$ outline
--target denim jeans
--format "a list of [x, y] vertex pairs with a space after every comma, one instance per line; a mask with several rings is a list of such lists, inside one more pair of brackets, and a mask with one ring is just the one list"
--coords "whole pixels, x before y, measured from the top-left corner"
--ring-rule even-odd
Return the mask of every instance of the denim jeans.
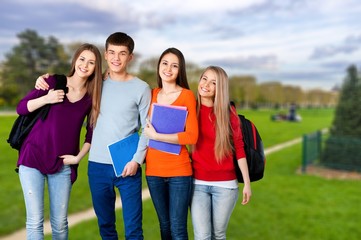
[[238, 188], [233, 189], [195, 184], [191, 205], [191, 215], [193, 226], [195, 240], [226, 239], [226, 233], [229, 220], [237, 201], [239, 192]]
[[142, 180], [141, 178], [142, 172], [140, 167], [134, 176], [124, 177], [116, 177], [112, 165], [108, 164], [103, 164], [89, 161], [88, 168], [88, 177], [94, 209], [97, 217], [100, 234], [103, 240], [114, 240], [118, 239], [118, 236], [115, 221], [116, 223], [115, 204], [116, 198], [115, 187], [119, 190], [121, 198], [122, 205], [123, 219], [125, 231], [125, 239], [134, 239], [139, 240], [143, 239], [142, 220]]
[[192, 191], [192, 177], [170, 177], [166, 178], [162, 177], [147, 176], [146, 178], [153, 203], [158, 216], [160, 226], [161, 238], [163, 240], [173, 240], [188, 239], [187, 225], [188, 209], [190, 202]]
[[63, 240], [68, 239], [68, 225], [67, 214], [71, 188], [71, 181], [70, 177], [71, 171], [69, 165], [63, 166], [62, 170], [54, 174], [43, 174], [36, 169], [20, 165], [19, 170], [19, 176], [23, 191], [26, 209], [26, 225], [27, 239], [39, 240], [44, 239], [43, 225], [44, 219], [44, 196], [45, 182], [47, 179], [50, 205], [50, 220], [52, 231], [52, 239], [57, 240]]

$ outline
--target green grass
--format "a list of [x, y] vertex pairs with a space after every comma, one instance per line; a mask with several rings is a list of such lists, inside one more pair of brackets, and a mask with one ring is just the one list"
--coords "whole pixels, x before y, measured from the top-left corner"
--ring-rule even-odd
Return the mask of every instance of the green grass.
[[16, 117], [0, 117], [0, 124], [1, 122], [0, 131], [0, 176], [1, 188], [2, 196], [0, 200], [0, 217], [1, 221], [0, 228], [0, 235], [13, 231], [24, 226], [24, 219], [25, 213], [24, 202], [20, 184], [18, 177], [14, 170], [16, 166], [17, 156], [17, 151], [11, 149], [6, 140], [12, 124], [15, 118]]
[[[0, 200], [0, 217], [1, 221], [0, 228], [0, 236], [8, 234], [25, 226], [25, 209], [22, 191], [18, 175], [14, 170], [16, 166], [17, 158], [17, 151], [11, 148], [6, 141], [13, 122], [16, 117], [14, 116], [0, 116], [0, 120], [1, 124], [0, 129], [0, 172], [1, 192], [5, 193]], [[92, 206], [90, 192], [87, 180], [87, 163], [86, 158], [82, 160], [86, 160], [80, 164], [78, 171], [79, 175], [77, 180], [73, 186], [73, 189], [71, 195], [71, 200], [69, 208], [69, 212], [72, 213], [83, 210], [88, 209]], [[48, 202], [46, 198], [45, 205], [45, 214], [47, 217], [49, 213]]]
[[[242, 233], [246, 235], [245, 239], [358, 239], [360, 235], [361, 231], [358, 226], [361, 218], [361, 213], [355, 211], [360, 205], [360, 199], [359, 190], [361, 186], [361, 181], [355, 181], [327, 180], [317, 177], [304, 175], [297, 175], [296, 171], [301, 160], [300, 154], [294, 154], [301, 152], [301, 144], [273, 154], [269, 156], [267, 164], [266, 175], [263, 180], [252, 185], [254, 194], [253, 201], [250, 208], [239, 206], [244, 212], [244, 218], [239, 218], [239, 221], [246, 222]], [[252, 232], [253, 236], [248, 236], [249, 232]], [[233, 228], [236, 229], [237, 220]]]
[[[294, 240], [322, 240], [326, 239], [349, 240], [357, 240], [361, 234], [361, 230], [359, 226], [361, 215], [359, 209], [361, 198], [360, 194], [361, 181], [341, 180], [328, 180], [318, 177], [296, 174], [301, 158], [301, 144], [296, 145], [269, 155], [264, 179], [257, 182], [252, 183], [252, 189], [253, 195], [250, 203], [245, 206], [237, 204], [230, 221], [227, 234], [228, 239], [267, 240], [277, 240], [281, 239]], [[143, 202], [143, 225], [145, 239], [160, 239], [158, 223], [151, 199]], [[70, 229], [70, 239], [99, 239], [96, 218], [78, 225]], [[117, 226], [118, 232], [122, 240], [123, 232], [123, 226], [121, 216], [121, 209], [117, 213]], [[193, 239], [191, 222], [189, 219], [188, 224], [189, 237]]]
[[[287, 219], [282, 219], [285, 209], [289, 209], [294, 212], [293, 206], [303, 199], [302, 195], [287, 194], [287, 192], [297, 193], [302, 190], [307, 193], [306, 198], [320, 198], [314, 191], [314, 186], [306, 192], [306, 183], [310, 186], [325, 185], [326, 180], [318, 179], [314, 182], [313, 177], [295, 175], [295, 169], [301, 164], [301, 151], [299, 146], [277, 157], [278, 153], [272, 155], [267, 159], [266, 175], [264, 180], [252, 184], [254, 195], [251, 204], [245, 207], [238, 205], [231, 219], [230, 232], [232, 228], [237, 234], [229, 233], [229, 239], [235, 239], [235, 236], [243, 236], [247, 234], [244, 239], [277, 239], [273, 236], [292, 236], [286, 239], [296, 239], [296, 232], [289, 226], [291, 232], [283, 233], [283, 227], [273, 228], [278, 232], [273, 232], [269, 225], [286, 222], [290, 224], [296, 219], [301, 218], [297, 215], [287, 216]], [[0, 129], [0, 173], [1, 189], [4, 194], [0, 201], [0, 236], [25, 227], [25, 210], [21, 188], [17, 174], [13, 171], [17, 157], [17, 152], [9, 147], [6, 140], [13, 121], [15, 117], [1, 116], [0, 120], [1, 124]], [[330, 126], [333, 116], [333, 109], [305, 109], [298, 112], [303, 117], [303, 121], [299, 123], [285, 122], [271, 122], [271, 115], [277, 112], [272, 110], [246, 111], [240, 111], [255, 123], [260, 132], [266, 147], [280, 143], [326, 127]], [[73, 188], [69, 209], [69, 213], [77, 212], [91, 207], [91, 199], [87, 179], [87, 162], [85, 158], [79, 168], [79, 177]], [[159, 239], [158, 223], [152, 203], [149, 199], [144, 204], [144, 230], [146, 239]], [[84, 224], [73, 227], [70, 232], [71, 239], [91, 239], [91, 236], [99, 236], [96, 221], [92, 220]], [[333, 193], [321, 199], [336, 198], [336, 193], [344, 190], [342, 184], [335, 180], [334, 186], [339, 186], [340, 189], [335, 189]], [[117, 213], [117, 223], [120, 234], [122, 232], [122, 223], [121, 212]], [[262, 238], [257, 232], [262, 232], [269, 231], [270, 238]], [[301, 222], [305, 221], [307, 227], [309, 220], [311, 223], [316, 220], [304, 218]], [[346, 212], [351, 211], [356, 205], [350, 205]], [[273, 163], [283, 163], [272, 169]], [[322, 215], [320, 210], [317, 217], [323, 217], [326, 212]], [[302, 209], [298, 213], [306, 214], [307, 212]], [[311, 183], [303, 182], [310, 177]], [[48, 213], [48, 205], [46, 205], [46, 216]], [[323, 218], [319, 221], [331, 221]], [[292, 186], [283, 186], [287, 183]], [[268, 221], [258, 222], [263, 219]], [[89, 237], [84, 236], [89, 233]]]
[[260, 133], [264, 143], [265, 147], [273, 146], [279, 143], [283, 142], [302, 136], [303, 134], [307, 134], [330, 126], [332, 122], [334, 110], [332, 109], [302, 109], [297, 112], [302, 116], [302, 121], [300, 122], [279, 121], [279, 122], [270, 120], [272, 115], [279, 112], [279, 110], [261, 110], [257, 111], [245, 110], [239, 110], [239, 114], [240, 113], [244, 115], [251, 120], [252, 120]]

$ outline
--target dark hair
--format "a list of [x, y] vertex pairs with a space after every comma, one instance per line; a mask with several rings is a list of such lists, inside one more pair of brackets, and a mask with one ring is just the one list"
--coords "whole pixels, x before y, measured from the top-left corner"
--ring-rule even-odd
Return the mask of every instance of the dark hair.
[[126, 46], [128, 49], [130, 54], [132, 54], [134, 49], [135, 44], [133, 39], [128, 35], [126, 33], [120, 32], [116, 32], [112, 34], [106, 39], [105, 47], [106, 51], [108, 49], [109, 45], [124, 46]]
[[177, 57], [179, 61], [179, 70], [178, 75], [175, 83], [183, 88], [190, 89], [189, 86], [187, 79], [185, 59], [181, 51], [177, 49], [172, 47], [165, 50], [161, 55], [158, 62], [157, 67], [157, 79], [158, 87], [162, 88], [162, 79], [160, 78], [159, 69], [160, 64], [162, 59], [166, 54], [171, 53], [177, 56]]

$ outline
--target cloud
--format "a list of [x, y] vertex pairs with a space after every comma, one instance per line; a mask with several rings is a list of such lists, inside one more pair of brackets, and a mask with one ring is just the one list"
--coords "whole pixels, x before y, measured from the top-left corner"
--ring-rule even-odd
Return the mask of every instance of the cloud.
[[52, 1], [11, 1], [5, 0], [2, 4], [0, 19], [0, 51], [2, 55], [18, 42], [17, 34], [28, 29], [35, 30], [40, 36], [45, 37], [54, 36], [64, 44], [76, 41], [90, 42], [96, 44], [104, 44], [106, 37], [111, 33], [117, 31], [123, 31], [131, 34], [136, 32], [142, 28], [140, 19], [133, 15], [130, 8], [123, 7], [116, 11], [112, 9], [99, 7], [98, 9], [91, 4], [85, 4], [81, 1], [66, 1], [62, 2]]
[[281, 74], [283, 79], [298, 80], [303, 80], [307, 79], [311, 80], [314, 79], [323, 80], [330, 79], [329, 77], [334, 73], [329, 71], [310, 70], [306, 70], [304, 71], [298, 71], [288, 72], [284, 72]]
[[213, 65], [217, 65], [232, 68], [236, 68], [242, 70], [276, 70], [277, 68], [277, 57], [274, 55], [269, 55], [265, 56], [251, 56], [245, 57], [241, 56], [230, 58], [220, 58], [207, 61], [203, 62], [206, 64]]
[[352, 65], [356, 65], [360, 63], [357, 63], [349, 61], [331, 61], [326, 63], [320, 64], [320, 66], [331, 71], [336, 72], [346, 71], [347, 68]]
[[272, 14], [270, 15], [288, 16], [292, 15], [296, 12], [301, 12], [306, 10], [309, 2], [306, 0], [286, 0], [282, 1], [266, 0], [267, 1], [262, 1], [256, 2], [248, 7], [244, 9], [240, 9], [242, 10], [237, 9], [230, 11], [232, 13], [237, 15], [240, 14], [249, 14], [261, 16], [262, 15], [267, 15]]
[[361, 34], [357, 36], [353, 35], [346, 37], [342, 42], [337, 45], [329, 45], [315, 48], [313, 52], [310, 57], [310, 59], [320, 59], [329, 58], [335, 56], [339, 54], [350, 54], [355, 52], [359, 50], [361, 46]]
[[267, 80], [292, 81], [324, 86], [325, 82], [320, 78], [325, 78], [332, 83], [337, 82], [344, 73], [344, 67], [350, 62], [360, 61], [356, 53], [360, 50], [361, 39], [359, 15], [361, 7], [357, 0], [315, 0], [229, 0], [225, 1], [193, 0], [176, 0], [172, 1], [156, 0], [151, 1], [145, 0], [128, 1], [124, 0], [82, 0], [1, 0], [0, 17], [0, 62], [4, 56], [4, 53], [11, 50], [19, 41], [16, 35], [28, 28], [34, 30], [42, 37], [54, 36], [64, 45], [74, 42], [88, 42], [103, 46], [107, 35], [117, 31], [123, 31], [133, 37], [136, 43], [135, 51], [139, 57], [138, 61], [151, 57], [158, 57], [163, 50], [169, 47], [178, 47], [184, 54], [187, 61], [197, 64], [219, 65], [225, 68], [229, 74], [241, 74], [245, 73], [255, 75], [260, 81]]
[[331, 70], [323, 70], [323, 71], [315, 69], [306, 69], [303, 71], [294, 71], [272, 72], [263, 72], [256, 74], [258, 82], [276, 81], [280, 82], [285, 85], [295, 85], [300, 86], [304, 89], [314, 89], [316, 88], [321, 89], [325, 89], [329, 90], [333, 89], [336, 85], [340, 85], [342, 83], [345, 73], [343, 72], [338, 72]]

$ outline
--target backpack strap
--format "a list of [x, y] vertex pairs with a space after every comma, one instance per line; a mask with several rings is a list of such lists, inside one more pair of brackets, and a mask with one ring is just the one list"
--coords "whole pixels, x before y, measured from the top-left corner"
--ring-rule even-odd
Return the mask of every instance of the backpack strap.
[[60, 90], [60, 89], [64, 91], [66, 95], [67, 92], [68, 94], [68, 87], [66, 86], [67, 84], [67, 77], [65, 75], [61, 74], [54, 74], [54, 76], [56, 79], [55, 91], [56, 90]]
[[[65, 75], [59, 74], [54, 74], [54, 76], [56, 80], [55, 86], [54, 90], [62, 90], [66, 93], [64, 94], [68, 93], [67, 81], [67, 77]], [[43, 121], [46, 119], [48, 113], [50, 108], [50, 104], [47, 104], [40, 109], [39, 116]]]
[[257, 139], [255, 125], [254, 126], [253, 122], [249, 122], [251, 123], [252, 131], [253, 138], [254, 142], [254, 147], [256, 151], [257, 149], [257, 140], [256, 142]]

